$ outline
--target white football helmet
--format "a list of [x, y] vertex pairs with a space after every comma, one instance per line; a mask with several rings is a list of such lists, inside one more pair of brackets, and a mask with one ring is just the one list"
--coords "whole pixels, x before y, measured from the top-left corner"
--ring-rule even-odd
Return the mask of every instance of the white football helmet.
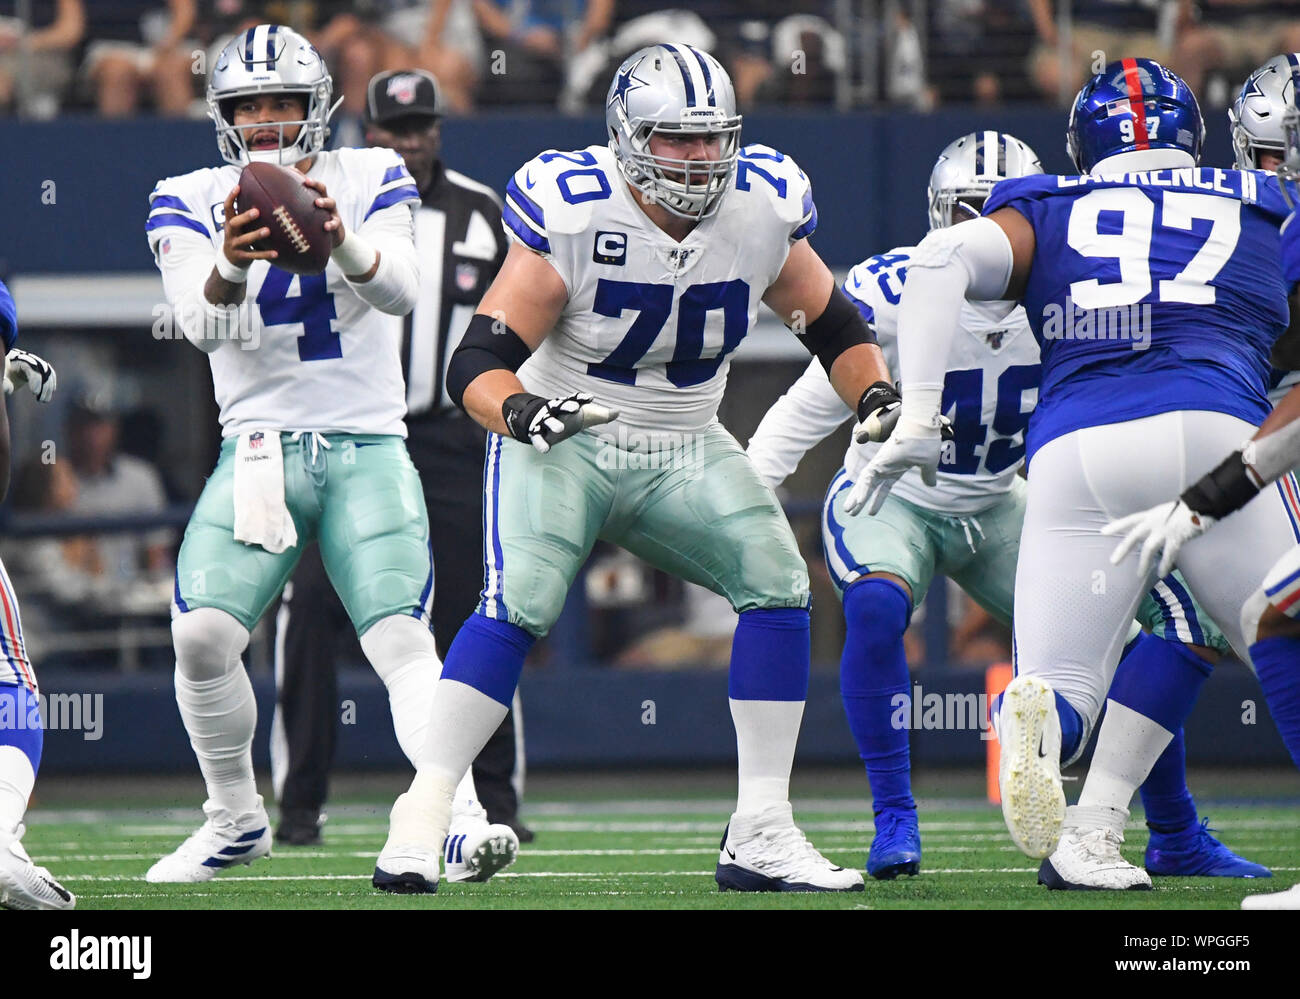
[[1297, 93], [1296, 82], [1300, 75], [1300, 53], [1290, 53], [1273, 57], [1251, 74], [1228, 112], [1236, 169], [1260, 169], [1259, 153], [1270, 152], [1283, 156], [1286, 148], [1283, 119], [1287, 108], [1295, 106]]
[[[332, 104], [332, 79], [319, 53], [302, 35], [284, 25], [262, 24], [249, 29], [228, 43], [218, 57], [210, 77], [207, 92], [208, 112], [216, 127], [219, 150], [224, 160], [239, 167], [255, 160], [289, 166], [322, 150], [329, 135], [329, 120], [343, 98]], [[240, 98], [266, 93], [290, 93], [302, 95], [307, 106], [304, 120], [276, 123], [282, 138], [277, 150], [249, 150], [239, 129], [233, 125], [233, 109]], [[294, 142], [284, 143], [285, 127], [302, 126]]]
[[1043, 173], [1043, 169], [1036, 153], [1024, 142], [1009, 134], [990, 131], [969, 133], [950, 143], [940, 154], [930, 176], [927, 192], [931, 230], [948, 227], [955, 223], [980, 216], [985, 201], [1000, 180]]
[[[737, 113], [733, 84], [719, 61], [696, 47], [682, 44], [662, 44], [640, 49], [620, 65], [607, 95], [606, 116], [611, 148], [627, 183], [677, 217], [699, 220], [715, 212], [731, 181], [737, 158], [742, 117]], [[720, 150], [717, 159], [685, 160], [652, 156], [648, 145], [654, 133], [710, 135], [720, 138]]]

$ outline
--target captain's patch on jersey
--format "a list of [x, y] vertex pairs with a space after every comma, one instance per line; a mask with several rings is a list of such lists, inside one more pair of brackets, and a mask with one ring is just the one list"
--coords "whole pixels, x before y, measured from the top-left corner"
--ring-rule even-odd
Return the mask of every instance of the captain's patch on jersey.
[[593, 250], [593, 261], [599, 264], [621, 266], [625, 263], [627, 247], [627, 234], [622, 232], [596, 231]]

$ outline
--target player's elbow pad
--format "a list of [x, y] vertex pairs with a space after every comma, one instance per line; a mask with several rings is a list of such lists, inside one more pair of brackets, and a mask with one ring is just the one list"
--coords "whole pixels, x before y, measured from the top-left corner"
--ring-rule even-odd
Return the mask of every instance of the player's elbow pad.
[[856, 345], [877, 343], [875, 332], [840, 288], [836, 286], [832, 290], [830, 298], [821, 315], [815, 320], [807, 325], [802, 333], [796, 332], [796, 336], [809, 352], [820, 361], [825, 370], [829, 373], [834, 362], [843, 352]]
[[471, 319], [464, 336], [452, 357], [448, 367], [446, 383], [449, 396], [458, 407], [464, 410], [464, 394], [469, 385], [480, 375], [491, 370], [507, 370], [515, 373], [531, 355], [531, 351], [521, 338], [503, 322], [486, 315], [476, 313]]

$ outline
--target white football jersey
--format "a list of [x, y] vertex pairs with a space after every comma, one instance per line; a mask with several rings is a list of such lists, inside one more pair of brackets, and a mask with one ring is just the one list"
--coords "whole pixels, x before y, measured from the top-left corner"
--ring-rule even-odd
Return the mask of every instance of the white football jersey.
[[[958, 514], [976, 513], [996, 503], [1009, 489], [1024, 460], [1024, 434], [1038, 395], [1039, 350], [1023, 308], [1010, 302], [965, 302], [960, 313], [963, 335], [955, 340], [945, 380], [942, 409], [953, 425], [954, 438], [943, 443], [936, 487], [925, 486], [917, 469], [908, 470], [893, 487], [892, 493], [922, 508]], [[793, 472], [803, 454], [853, 415], [836, 393], [819, 361], [814, 361], [790, 390], [764, 415], [747, 451], [763, 479], [774, 487]], [[842, 288], [875, 330], [890, 371], [898, 372], [897, 318], [911, 247], [903, 247], [867, 259], [852, 269]], [[851, 443], [845, 457], [845, 470], [855, 479], [880, 445]]]
[[621, 414], [614, 432], [683, 432], [701, 429], [715, 420], [732, 353], [753, 326], [762, 297], [781, 271], [793, 242], [811, 234], [817, 224], [809, 180], [791, 158], [765, 146], [751, 145], [741, 151], [734, 178], [717, 211], [678, 243], [649, 220], [630, 191], [609, 148], [600, 145], [573, 152], [546, 151], [523, 166], [508, 183], [503, 217], [510, 236], [549, 259], [568, 289], [569, 299], [555, 327], [518, 373], [528, 391], [549, 398], [584, 390]]
[[[298, 276], [258, 260], [249, 269], [244, 303], [239, 316], [241, 342], [226, 343], [209, 354], [223, 435], [228, 438], [249, 429], [304, 430], [405, 435], [405, 388], [401, 363], [401, 325], [360, 298], [333, 260], [322, 275]], [[160, 180], [151, 195], [147, 235], [174, 309], [206, 281], [223, 243], [224, 201], [240, 175], [239, 167], [227, 165]], [[412, 205], [419, 202], [419, 193], [399, 154], [385, 147], [319, 152], [306, 176], [323, 181], [346, 230], [414, 257]]]

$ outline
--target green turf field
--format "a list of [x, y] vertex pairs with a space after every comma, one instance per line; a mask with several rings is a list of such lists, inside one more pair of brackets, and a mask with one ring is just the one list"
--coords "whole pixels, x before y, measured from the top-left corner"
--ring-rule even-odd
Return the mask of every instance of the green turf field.
[[[175, 848], [199, 823], [194, 786], [131, 785], [124, 791], [89, 783], [78, 803], [76, 786], [61, 786], [29, 815], [25, 844], [32, 855], [78, 896], [80, 909], [301, 908], [375, 909], [442, 908], [1080, 908], [1235, 909], [1247, 893], [1286, 887], [1300, 879], [1300, 801], [1293, 780], [1241, 792], [1241, 778], [1224, 777], [1200, 803], [1223, 840], [1245, 855], [1274, 868], [1275, 878], [1265, 882], [1207, 878], [1157, 879], [1155, 891], [1120, 894], [1050, 892], [1036, 885], [1037, 865], [1013, 848], [997, 810], [978, 799], [978, 782], [969, 777], [922, 781], [923, 873], [919, 878], [867, 883], [866, 892], [841, 895], [746, 895], [717, 892], [713, 879], [720, 835], [730, 809], [728, 777], [720, 775], [537, 780], [530, 788], [526, 818], [538, 835], [513, 868], [486, 885], [442, 885], [436, 896], [404, 897], [376, 893], [369, 884], [374, 858], [384, 839], [394, 781], [365, 779], [336, 794], [322, 847], [276, 847], [273, 858], [236, 868], [201, 886], [147, 885], [142, 874], [157, 857]], [[821, 852], [846, 866], [863, 866], [872, 828], [866, 803], [855, 796], [856, 778], [848, 774], [796, 782], [796, 817]], [[1139, 863], [1147, 833], [1138, 816], [1130, 823], [1125, 853]], [[955, 789], [956, 796], [938, 797], [935, 790]]]

